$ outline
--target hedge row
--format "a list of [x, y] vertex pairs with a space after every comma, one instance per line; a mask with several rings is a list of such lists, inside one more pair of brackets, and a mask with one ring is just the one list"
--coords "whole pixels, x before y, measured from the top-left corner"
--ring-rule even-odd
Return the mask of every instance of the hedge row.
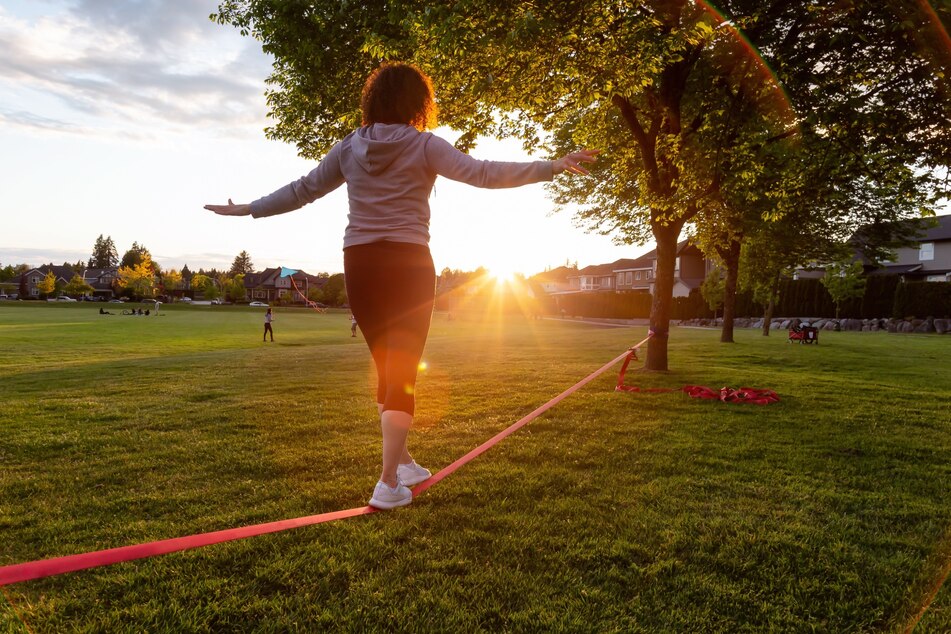
[[[865, 296], [845, 302], [841, 307], [839, 317], [864, 319], [894, 317], [899, 319], [932, 317], [945, 318], [951, 317], [951, 282], [902, 282], [896, 277], [875, 276], [868, 278]], [[566, 315], [583, 317], [627, 319], [649, 318], [652, 298], [647, 293], [625, 293], [598, 292], [558, 296], [545, 303], [545, 312], [557, 314], [563, 310]], [[835, 318], [835, 306], [830, 295], [818, 279], [786, 280], [780, 287], [780, 299], [774, 310], [774, 317], [798, 317]], [[671, 317], [675, 320], [714, 317], [698, 290], [693, 290], [688, 297], [673, 298]], [[763, 306], [754, 301], [749, 293], [738, 293], [736, 300], [736, 317], [761, 317], [765, 311]]]

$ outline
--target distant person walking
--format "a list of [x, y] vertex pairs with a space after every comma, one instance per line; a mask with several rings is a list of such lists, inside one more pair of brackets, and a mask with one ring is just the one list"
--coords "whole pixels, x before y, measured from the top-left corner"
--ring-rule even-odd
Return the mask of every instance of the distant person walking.
[[273, 320], [272, 309], [268, 308], [265, 314], [264, 319], [264, 336], [263, 340], [266, 342], [267, 341], [268, 333], [270, 333], [271, 341], [272, 343], [274, 340], [274, 336], [272, 324]]
[[550, 180], [559, 173], [589, 174], [582, 164], [596, 161], [597, 150], [582, 150], [551, 161], [512, 162], [480, 161], [460, 151], [450, 143], [426, 131], [436, 126], [436, 104], [430, 79], [412, 64], [386, 62], [370, 75], [361, 94], [362, 126], [338, 142], [309, 174], [249, 204], [205, 205], [206, 209], [222, 215], [265, 217], [292, 211], [327, 194], [346, 183], [349, 202], [349, 222], [344, 235], [344, 263], [347, 297], [375, 363], [378, 379], [376, 398], [382, 433], [382, 471], [369, 504], [382, 510], [410, 504], [413, 492], [407, 487], [430, 478], [431, 472], [415, 462], [406, 445], [415, 410], [414, 394], [418, 368], [431, 323], [434, 304], [436, 275], [429, 249], [430, 197], [437, 175], [483, 188], [515, 187]]
[[357, 321], [353, 314], [350, 315], [351, 329], [351, 335], [352, 337], [356, 337], [357, 325]]

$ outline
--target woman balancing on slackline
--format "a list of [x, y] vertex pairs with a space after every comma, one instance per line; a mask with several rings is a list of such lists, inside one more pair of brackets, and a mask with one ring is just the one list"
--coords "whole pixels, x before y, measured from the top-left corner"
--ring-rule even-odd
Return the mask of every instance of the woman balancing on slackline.
[[435, 295], [435, 271], [428, 247], [430, 212], [428, 198], [438, 175], [479, 187], [504, 188], [551, 180], [555, 173], [589, 174], [580, 164], [594, 162], [597, 150], [583, 150], [553, 161], [511, 162], [478, 161], [457, 150], [450, 143], [425, 131], [436, 126], [436, 108], [430, 79], [412, 64], [386, 63], [371, 74], [361, 92], [362, 126], [337, 143], [309, 174], [250, 204], [209, 205], [204, 207], [220, 215], [264, 217], [292, 211], [323, 196], [346, 183], [349, 201], [349, 221], [344, 238], [345, 283], [350, 307], [368, 343], [378, 374], [377, 400], [383, 439], [382, 472], [369, 504], [379, 509], [390, 509], [411, 503], [412, 493], [408, 487], [430, 478], [430, 471], [418, 465], [407, 450], [407, 437], [414, 415], [414, 392], [417, 370], [429, 330]]

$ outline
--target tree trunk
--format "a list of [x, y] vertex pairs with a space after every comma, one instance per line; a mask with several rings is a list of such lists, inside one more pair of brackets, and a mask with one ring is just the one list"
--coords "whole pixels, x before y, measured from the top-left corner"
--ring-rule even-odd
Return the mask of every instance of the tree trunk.
[[726, 266], [726, 275], [724, 283], [723, 314], [723, 322], [720, 343], [734, 343], [734, 324], [736, 300], [736, 296], [741, 244], [739, 240], [733, 240], [726, 249], [721, 250], [720, 254]]
[[769, 296], [769, 300], [764, 317], [763, 327], [762, 336], [769, 336], [770, 331], [770, 327], [778, 296], [778, 292], [780, 279], [778, 275], [775, 276], [770, 289]]
[[656, 226], [652, 228], [657, 247], [656, 272], [650, 319], [650, 329], [654, 334], [649, 343], [644, 369], [655, 371], [668, 371], [668, 336], [674, 277], [677, 243], [681, 227], [677, 226]]
[[773, 314], [775, 307], [775, 301], [772, 296], [769, 301], [764, 315], [764, 319], [762, 329], [762, 336], [769, 336], [770, 330], [770, 326], [772, 319]]

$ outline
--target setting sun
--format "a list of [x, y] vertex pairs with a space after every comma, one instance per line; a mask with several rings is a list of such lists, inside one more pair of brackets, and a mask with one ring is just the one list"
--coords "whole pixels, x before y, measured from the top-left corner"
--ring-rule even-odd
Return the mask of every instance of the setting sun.
[[498, 283], [507, 283], [513, 281], [516, 273], [510, 269], [499, 267], [493, 267], [488, 270], [488, 275]]

